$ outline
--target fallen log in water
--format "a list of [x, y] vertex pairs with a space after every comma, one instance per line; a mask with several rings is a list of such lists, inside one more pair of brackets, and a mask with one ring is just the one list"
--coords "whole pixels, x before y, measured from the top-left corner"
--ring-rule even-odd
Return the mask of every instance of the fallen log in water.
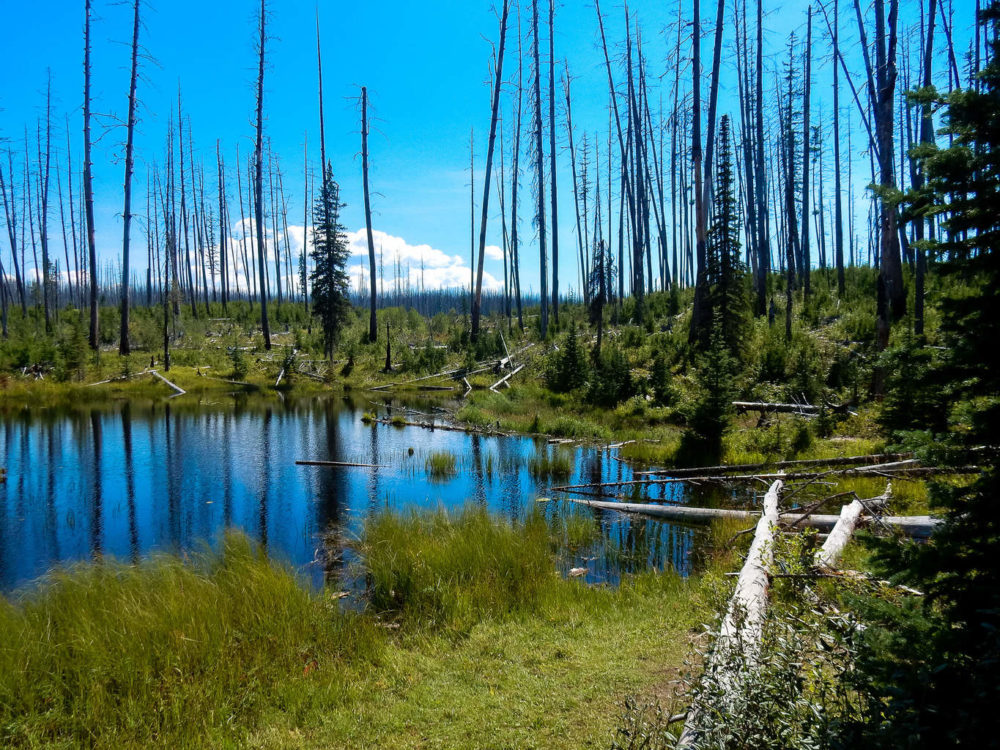
[[345, 467], [372, 468], [383, 469], [388, 467], [380, 465], [370, 464], [333, 461], [314, 460], [296, 460], [295, 465], [311, 466], [334, 467]]
[[635, 476], [660, 476], [679, 477], [753, 471], [758, 471], [770, 468], [792, 468], [802, 466], [850, 466], [858, 464], [884, 464], [913, 458], [913, 453], [876, 454], [822, 459], [803, 459], [751, 464], [738, 464], [651, 470], [639, 472], [635, 472]]
[[[570, 498], [571, 502], [599, 509], [638, 514], [664, 520], [690, 524], [707, 523], [716, 519], [731, 519], [743, 521], [751, 521], [759, 517], [759, 512], [753, 511], [726, 509], [700, 508], [685, 506], [604, 501]], [[921, 516], [880, 516], [879, 522], [897, 529], [907, 536], [918, 538], [927, 538], [940, 523], [940, 519], [925, 515]], [[782, 524], [806, 526], [830, 533], [840, 519], [839, 515], [811, 515], [803, 520], [803, 514], [784, 513], [778, 518]], [[871, 517], [862, 516], [860, 523], [867, 523]], [[876, 499], [863, 502], [872, 504]]]
[[[752, 543], [712, 651], [707, 660], [706, 672], [717, 678], [723, 694], [722, 700], [727, 701], [738, 686], [741, 665], [752, 669], [759, 659], [763, 624], [766, 611], [769, 581], [768, 570], [773, 559], [773, 537], [778, 521], [778, 498], [784, 483], [779, 479], [771, 485], [763, 500], [763, 512], [757, 524]], [[676, 747], [689, 748], [697, 737], [700, 716], [696, 706], [689, 713]]]

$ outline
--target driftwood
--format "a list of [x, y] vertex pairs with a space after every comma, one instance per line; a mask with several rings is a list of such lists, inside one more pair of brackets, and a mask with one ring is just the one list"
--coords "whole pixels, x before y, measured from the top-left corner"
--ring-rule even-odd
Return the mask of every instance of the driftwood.
[[877, 454], [821, 459], [804, 459], [752, 464], [738, 464], [653, 470], [636, 472], [636, 476], [663, 476], [677, 477], [697, 475], [719, 474], [733, 472], [758, 471], [769, 468], [792, 468], [802, 466], [847, 466], [861, 464], [882, 464], [913, 458], [913, 453], [892, 453], [890, 454]]
[[177, 395], [185, 395], [186, 391], [182, 389], [178, 386], [160, 374], [155, 370], [149, 370], [148, 372], [156, 377], [162, 381], [175, 391]]
[[[773, 537], [778, 519], [778, 502], [783, 483], [780, 479], [773, 482], [764, 498], [763, 511], [757, 524], [753, 540], [744, 565], [740, 572], [735, 589], [713, 649], [706, 666], [706, 671], [716, 675], [724, 692], [729, 694], [735, 687], [739, 674], [732, 666], [733, 657], [742, 656], [744, 661], [752, 666], [759, 658], [763, 624], [766, 611], [769, 582], [768, 570], [773, 559]], [[696, 738], [699, 714], [696, 708], [690, 711], [678, 742], [678, 747], [686, 748], [691, 746]]]
[[[752, 521], [760, 515], [755, 511], [725, 509], [697, 508], [686, 506], [601, 501], [571, 498], [571, 502], [599, 509], [644, 515], [654, 518], [688, 524], [706, 523], [716, 519], [731, 519], [743, 521]], [[927, 538], [940, 523], [940, 519], [925, 515], [921, 516], [883, 516], [878, 519], [880, 523], [897, 529], [903, 534], [916, 538]], [[784, 513], [778, 518], [782, 524], [807, 526], [823, 532], [831, 532], [841, 517], [837, 515], [812, 515], [804, 520], [802, 514]], [[862, 517], [861, 522], [866, 524], [868, 517]]]
[[380, 468], [389, 468], [385, 466], [370, 464], [333, 461], [313, 460], [296, 460], [295, 465], [311, 466], [334, 467]]
[[497, 430], [452, 425], [444, 423], [432, 422], [423, 422], [404, 420], [399, 420], [375, 419], [370, 422], [397, 427], [418, 427], [431, 430], [438, 430], [459, 432], [463, 432], [471, 434], [479, 434], [495, 436], [506, 436], [504, 432]]

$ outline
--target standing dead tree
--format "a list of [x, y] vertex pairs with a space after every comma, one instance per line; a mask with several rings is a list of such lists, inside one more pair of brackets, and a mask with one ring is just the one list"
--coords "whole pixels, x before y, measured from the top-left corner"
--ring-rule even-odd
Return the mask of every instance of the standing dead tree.
[[84, 59], [84, 90], [83, 113], [84, 156], [83, 173], [83, 185], [88, 252], [89, 308], [90, 315], [89, 342], [91, 348], [97, 351], [99, 344], [98, 291], [94, 206], [92, 168], [92, 149], [90, 128], [91, 120], [91, 97], [90, 90], [91, 67], [90, 60], [91, 0], [85, 0]]
[[124, 189], [123, 229], [121, 298], [121, 314], [119, 352], [123, 356], [130, 354], [129, 333], [129, 264], [132, 191], [132, 179], [134, 168], [134, 134], [136, 119], [136, 95], [138, 64], [138, 49], [140, 22], [140, 0], [134, 0], [131, 63], [125, 161]]
[[270, 331], [267, 310], [267, 297], [264, 236], [263, 195], [263, 96], [266, 30], [266, 9], [265, 0], [261, 0], [259, 21], [257, 94], [256, 103], [255, 179], [255, 204], [255, 221], [261, 312], [261, 320], [265, 349], [271, 349]]
[[370, 272], [370, 299], [369, 342], [374, 343], [378, 335], [376, 314], [377, 302], [376, 264], [371, 214], [369, 185], [368, 118], [368, 100], [366, 87], [361, 88], [361, 99], [362, 121], [361, 127], [362, 143], [362, 160], [364, 203]]
[[492, 102], [491, 122], [487, 153], [484, 182], [482, 207], [479, 236], [478, 265], [472, 311], [472, 325], [471, 334], [474, 341], [478, 337], [480, 328], [482, 283], [484, 262], [489, 198], [491, 190], [491, 176], [502, 83], [502, 74], [509, 9], [509, 0], [504, 0], [501, 13], [499, 49], [496, 58], [496, 66]]

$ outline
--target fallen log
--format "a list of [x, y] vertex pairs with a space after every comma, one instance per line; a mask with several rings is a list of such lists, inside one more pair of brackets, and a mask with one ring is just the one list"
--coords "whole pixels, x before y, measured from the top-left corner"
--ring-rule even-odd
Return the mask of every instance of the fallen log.
[[604, 487], [616, 487], [640, 485], [652, 486], [686, 482], [714, 482], [721, 483], [743, 481], [772, 481], [778, 478], [782, 478], [788, 481], [797, 480], [811, 480], [836, 477], [883, 476], [900, 478], [945, 475], [975, 474], [980, 472], [982, 468], [975, 466], [951, 467], [918, 467], [915, 460], [821, 472], [775, 473], [748, 475], [726, 475], [627, 480], [550, 487], [552, 491], [572, 491], [578, 489], [590, 489]]
[[512, 371], [505, 376], [489, 387], [489, 390], [496, 392], [497, 387], [508, 382], [510, 378], [511, 378], [519, 372], [524, 369], [525, 365], [519, 365]]
[[[863, 501], [856, 499], [849, 504], [842, 507], [839, 519], [821, 548], [814, 554], [814, 563], [818, 568], [827, 569], [834, 568], [860, 520], [863, 512], [871, 507], [872, 501]], [[874, 500], [880, 504], [887, 503], [891, 495], [891, 483], [889, 483], [884, 494]]]
[[[723, 692], [722, 700], [727, 702], [737, 685], [743, 666], [752, 669], [759, 659], [763, 624], [766, 611], [769, 582], [768, 571], [773, 559], [773, 537], [778, 521], [778, 500], [783, 484], [780, 479], [773, 482], [763, 500], [763, 511], [757, 524], [753, 540], [745, 562], [741, 570], [722, 625], [706, 665], [706, 672], [716, 677]], [[696, 707], [689, 712], [677, 746], [683, 748], [690, 747], [697, 738], [700, 713]], [[734, 668], [733, 661], [739, 656], [741, 664]]]
[[296, 460], [295, 465], [330, 467], [346, 467], [369, 468], [375, 468], [381, 469], [389, 467], [380, 465], [348, 462], [317, 460]]
[[[605, 501], [570, 498], [571, 502], [599, 509], [643, 515], [653, 518], [690, 524], [706, 523], [716, 519], [731, 519], [749, 522], [759, 517], [758, 511], [703, 508], [684, 506]], [[879, 522], [900, 530], [903, 534], [916, 538], [927, 538], [940, 523], [941, 519], [925, 516], [881, 516]], [[784, 513], [778, 518], [782, 524], [805, 526], [829, 533], [835, 526], [840, 517], [836, 515], [812, 515], [802, 521], [802, 514]], [[862, 516], [861, 522], [867, 524], [869, 517]]]
[[735, 401], [731, 404], [739, 411], [756, 411], [807, 414], [814, 415], [819, 414], [821, 407], [807, 404], [784, 403], [752, 402]]
[[155, 370], [149, 370], [149, 373], [153, 375], [165, 383], [179, 395], [185, 395], [186, 391], [182, 389], [178, 386], [160, 374]]
[[893, 453], [889, 454], [878, 454], [822, 459], [806, 459], [790, 460], [767, 463], [719, 465], [715, 466], [649, 470], [635, 473], [636, 476], [657, 476], [661, 475], [675, 477], [735, 472], [758, 471], [769, 468], [792, 468], [800, 466], [848, 466], [858, 464], [883, 464], [913, 458], [913, 453]]

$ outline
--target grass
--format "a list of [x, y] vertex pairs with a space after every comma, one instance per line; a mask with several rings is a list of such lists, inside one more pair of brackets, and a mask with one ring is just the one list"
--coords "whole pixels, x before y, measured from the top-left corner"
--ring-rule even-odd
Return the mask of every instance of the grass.
[[433, 479], [442, 480], [447, 479], [453, 476], [457, 473], [457, 461], [455, 455], [447, 451], [437, 451], [431, 453], [425, 461], [425, 467], [429, 475]]
[[653, 572], [624, 578], [619, 588], [592, 587], [558, 576], [552, 555], [553, 531], [538, 510], [517, 523], [497, 519], [473, 507], [460, 513], [372, 517], [356, 544], [368, 588], [365, 606], [343, 609], [326, 592], [312, 593], [301, 587], [292, 572], [270, 560], [242, 536], [228, 536], [218, 550], [185, 561], [165, 556], [134, 566], [110, 562], [86, 564], [53, 574], [35, 587], [0, 603], [0, 741], [4, 746], [179, 747], [607, 747], [624, 696], [663, 694], [688, 653], [688, 634], [706, 615], [700, 579]]

